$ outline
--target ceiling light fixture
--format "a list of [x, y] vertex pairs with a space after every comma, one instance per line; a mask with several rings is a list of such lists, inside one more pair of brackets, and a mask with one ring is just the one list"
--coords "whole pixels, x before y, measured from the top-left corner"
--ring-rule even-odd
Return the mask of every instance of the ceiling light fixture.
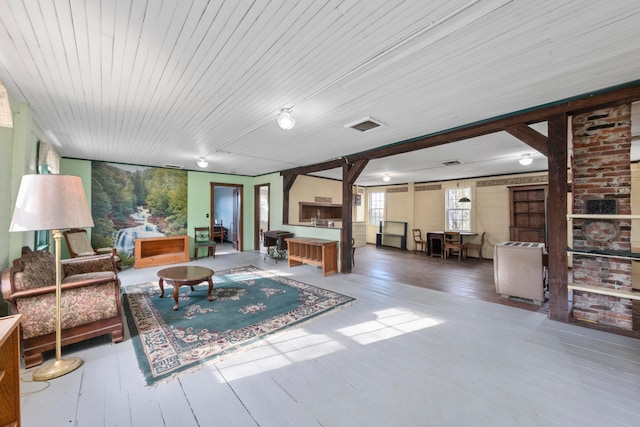
[[521, 158], [519, 159], [519, 163], [524, 166], [530, 165], [531, 164], [533, 160], [530, 155], [531, 154], [523, 154]]
[[467, 203], [471, 202], [470, 198], [469, 198], [465, 196], [461, 197], [458, 201], [460, 203]]
[[201, 168], [204, 168], [208, 166], [208, 162], [204, 157], [200, 157], [197, 162], [197, 166]]
[[280, 109], [280, 113], [277, 118], [277, 122], [280, 128], [284, 130], [289, 130], [293, 128], [295, 124], [295, 120], [291, 114], [290, 110], [286, 108]]
[[384, 182], [389, 182], [390, 180], [391, 179], [389, 174], [385, 174], [382, 179], [383, 179]]

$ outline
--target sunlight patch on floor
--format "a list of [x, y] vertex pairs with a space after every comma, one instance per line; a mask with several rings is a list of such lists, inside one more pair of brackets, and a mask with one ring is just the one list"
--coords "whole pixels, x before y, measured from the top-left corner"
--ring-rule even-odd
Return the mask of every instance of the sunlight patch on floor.
[[[249, 377], [253, 375], [263, 374], [267, 371], [280, 369], [296, 363], [306, 362], [332, 353], [344, 350], [345, 346], [325, 335], [321, 334], [308, 335], [304, 332], [296, 341], [293, 345], [291, 339], [281, 343], [270, 343], [268, 347], [263, 347], [251, 355], [251, 360], [244, 361], [231, 366], [225, 366], [224, 371], [226, 380], [231, 381]], [[301, 345], [300, 338], [310, 341]], [[295, 358], [291, 358], [292, 354]]]
[[376, 319], [347, 327], [338, 330], [338, 332], [352, 339], [360, 344], [365, 345], [389, 339], [413, 332], [442, 324], [444, 320], [421, 316], [411, 311], [401, 308], [392, 308], [372, 313], [376, 316]]

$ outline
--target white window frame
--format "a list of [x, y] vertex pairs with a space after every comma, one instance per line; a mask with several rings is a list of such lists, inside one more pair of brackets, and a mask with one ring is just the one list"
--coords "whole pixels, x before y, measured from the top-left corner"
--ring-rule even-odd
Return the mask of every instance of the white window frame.
[[[472, 187], [452, 187], [445, 190], [445, 231], [457, 231], [472, 232], [473, 206]], [[470, 202], [459, 202], [460, 198], [465, 196], [472, 200]]]
[[[369, 224], [372, 226], [379, 226], [380, 222], [385, 220], [385, 208], [386, 198], [385, 191], [375, 191], [369, 193], [368, 208]], [[374, 198], [382, 199], [374, 201]]]

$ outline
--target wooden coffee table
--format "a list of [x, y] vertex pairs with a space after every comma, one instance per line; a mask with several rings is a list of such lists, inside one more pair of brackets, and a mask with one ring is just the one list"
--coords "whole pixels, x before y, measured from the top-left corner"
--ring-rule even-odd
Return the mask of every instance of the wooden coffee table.
[[197, 266], [180, 266], [163, 269], [157, 272], [159, 279], [159, 284], [161, 291], [160, 299], [164, 297], [164, 281], [173, 283], [173, 296], [175, 303], [173, 310], [178, 310], [178, 294], [180, 286], [190, 286], [192, 291], [195, 290], [193, 286], [208, 280], [208, 286], [207, 299], [210, 301], [214, 300], [212, 296], [213, 284], [212, 278], [214, 271], [208, 268]]

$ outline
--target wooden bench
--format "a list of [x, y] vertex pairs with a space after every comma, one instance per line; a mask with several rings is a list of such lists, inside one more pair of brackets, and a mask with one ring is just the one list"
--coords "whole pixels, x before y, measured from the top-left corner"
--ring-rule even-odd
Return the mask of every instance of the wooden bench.
[[288, 247], [288, 266], [292, 267], [304, 264], [309, 264], [322, 267], [324, 276], [338, 272], [337, 259], [337, 241], [333, 241], [329, 240], [312, 238], [287, 238], [286, 240]]

